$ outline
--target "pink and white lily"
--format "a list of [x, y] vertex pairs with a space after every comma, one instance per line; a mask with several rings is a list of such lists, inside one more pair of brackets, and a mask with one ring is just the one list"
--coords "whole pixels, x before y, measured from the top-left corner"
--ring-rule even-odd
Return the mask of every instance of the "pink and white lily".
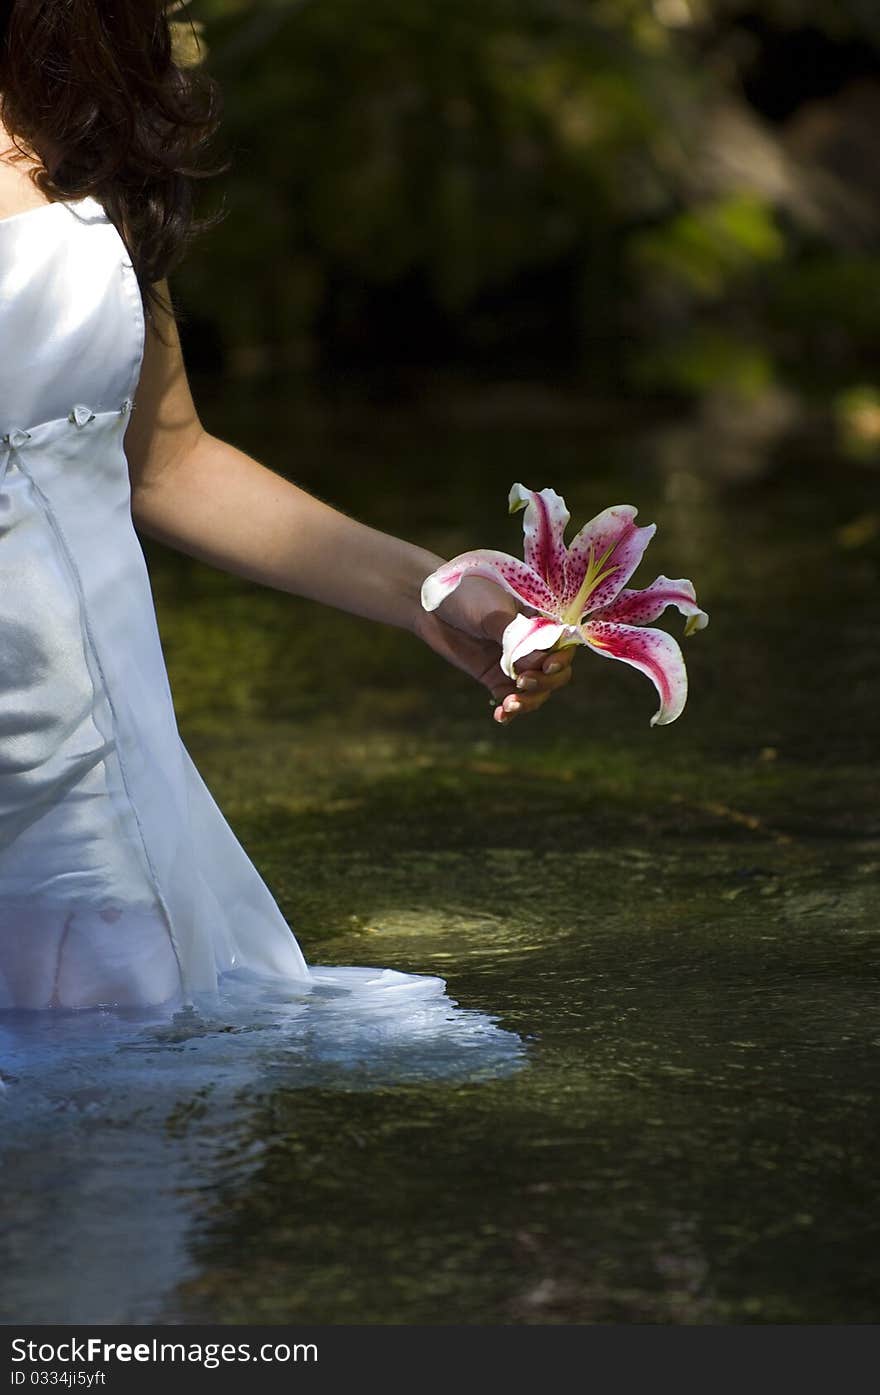
[[709, 616], [697, 606], [694, 585], [686, 579], [671, 580], [661, 575], [646, 589], [625, 589], [657, 527], [634, 525], [637, 510], [628, 504], [609, 507], [582, 528], [567, 547], [563, 536], [570, 517], [564, 501], [552, 488], [533, 492], [517, 482], [508, 495], [510, 513], [524, 509], [524, 561], [497, 550], [472, 550], [453, 558], [424, 579], [420, 601], [431, 612], [469, 575], [496, 581], [531, 612], [518, 614], [505, 629], [502, 640], [501, 670], [510, 678], [516, 677], [516, 663], [531, 652], [584, 644], [598, 654], [625, 662], [650, 677], [660, 697], [660, 706], [650, 724], [669, 724], [680, 716], [687, 698], [687, 675], [679, 644], [665, 631], [646, 627], [672, 605], [686, 618], [685, 636], [706, 627]]

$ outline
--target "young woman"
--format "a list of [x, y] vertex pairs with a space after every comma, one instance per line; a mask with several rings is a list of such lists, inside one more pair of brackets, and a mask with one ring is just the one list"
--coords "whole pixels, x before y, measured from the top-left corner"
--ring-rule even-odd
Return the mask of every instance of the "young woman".
[[170, 1004], [213, 993], [221, 974], [240, 968], [307, 985], [311, 974], [279, 909], [209, 793], [179, 738], [144, 559], [135, 528], [219, 568], [410, 632], [489, 690], [499, 724], [536, 710], [570, 678], [571, 650], [531, 655], [516, 686], [499, 669], [501, 635], [517, 608], [493, 582], [470, 578], [432, 614], [420, 607], [421, 583], [444, 559], [338, 513], [205, 429], [192, 402], [166, 280], [192, 235], [192, 159], [217, 126], [215, 84], [172, 60], [165, 0], [10, 0], [0, 24], [0, 1006], [26, 1008]]

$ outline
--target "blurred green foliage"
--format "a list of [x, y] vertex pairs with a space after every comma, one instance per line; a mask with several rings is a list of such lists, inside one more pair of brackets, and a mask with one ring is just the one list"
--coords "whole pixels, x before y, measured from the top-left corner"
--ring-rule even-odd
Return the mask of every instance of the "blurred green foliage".
[[[244, 377], [275, 373], [304, 382], [410, 365], [589, 385], [595, 393], [645, 391], [691, 395], [721, 387], [748, 395], [774, 382], [828, 400], [871, 375], [880, 325], [880, 261], [867, 236], [854, 237], [846, 212], [847, 172], [825, 167], [818, 185], [809, 152], [788, 147], [790, 125], [768, 119], [749, 99], [749, 76], [765, 64], [764, 84], [793, 84], [790, 106], [834, 120], [840, 95], [870, 72], [880, 39], [876, 6], [866, 0], [771, 0], [758, 11], [732, 0], [445, 0], [195, 0], [186, 11], [201, 28], [204, 62], [224, 87], [225, 121], [218, 148], [235, 162], [221, 184], [228, 217], [202, 241], [174, 279], [193, 345], [212, 328], [227, 372]], [[805, 37], [839, 76], [828, 92], [798, 91], [798, 64], [786, 64], [786, 46]], [[201, 195], [206, 213], [219, 205], [215, 184]], [[724, 132], [716, 115], [733, 111], [740, 119]]]
[[714, 301], [724, 296], [737, 281], [748, 276], [764, 263], [777, 262], [785, 256], [786, 243], [769, 210], [757, 197], [740, 195], [687, 209], [655, 229], [634, 239], [633, 245], [637, 261], [646, 276], [658, 276], [678, 285], [696, 300]]

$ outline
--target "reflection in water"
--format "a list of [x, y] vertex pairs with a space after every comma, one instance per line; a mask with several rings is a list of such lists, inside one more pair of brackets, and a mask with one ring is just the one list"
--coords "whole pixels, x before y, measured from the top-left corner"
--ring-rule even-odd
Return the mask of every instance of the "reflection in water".
[[0, 1277], [0, 1320], [27, 1322], [148, 1322], [156, 1318], [167, 1290], [190, 1274], [186, 1229], [199, 1201], [231, 1177], [239, 1184], [259, 1159], [262, 1146], [250, 1136], [242, 1153], [229, 1147], [244, 1130], [257, 1092], [308, 1088], [360, 1090], [417, 1082], [489, 1080], [505, 1075], [523, 1065], [526, 1051], [519, 1037], [480, 1012], [461, 1009], [446, 993], [443, 979], [381, 969], [316, 967], [312, 987], [277, 985], [245, 975], [227, 975], [216, 1003], [174, 1012], [97, 1010], [77, 1013], [5, 1013], [0, 1021], [2, 1163], [6, 1203], [2, 1229], [5, 1260]]

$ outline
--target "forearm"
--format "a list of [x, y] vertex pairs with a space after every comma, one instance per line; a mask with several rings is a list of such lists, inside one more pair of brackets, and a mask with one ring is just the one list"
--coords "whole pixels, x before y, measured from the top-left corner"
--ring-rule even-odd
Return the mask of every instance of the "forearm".
[[373, 620], [412, 629], [419, 611], [421, 580], [443, 560], [431, 552], [366, 526], [325, 504], [228, 443], [204, 432], [184, 457], [132, 488], [132, 513], [138, 529], [172, 547], [225, 570], [273, 588], [304, 596]]

